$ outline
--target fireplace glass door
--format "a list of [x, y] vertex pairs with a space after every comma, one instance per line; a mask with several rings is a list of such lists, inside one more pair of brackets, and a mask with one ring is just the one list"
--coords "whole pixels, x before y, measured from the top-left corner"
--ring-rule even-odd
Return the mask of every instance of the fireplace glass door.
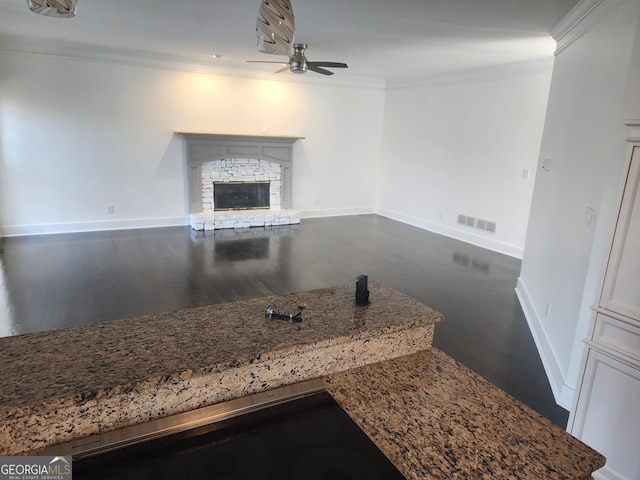
[[214, 210], [237, 210], [260, 209], [268, 209], [270, 205], [270, 182], [214, 182]]

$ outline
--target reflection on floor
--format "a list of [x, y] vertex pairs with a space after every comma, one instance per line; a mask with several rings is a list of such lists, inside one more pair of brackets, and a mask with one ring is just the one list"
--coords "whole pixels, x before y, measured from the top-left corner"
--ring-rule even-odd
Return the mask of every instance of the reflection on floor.
[[211, 304], [339, 285], [355, 284], [356, 275], [365, 274], [413, 297], [444, 313], [446, 319], [437, 327], [433, 344], [564, 428], [569, 413], [555, 404], [544, 370], [514, 290], [520, 267], [519, 260], [374, 215], [302, 219], [301, 225], [201, 232], [181, 227], [6, 238], [0, 239], [0, 335], [7, 336]]

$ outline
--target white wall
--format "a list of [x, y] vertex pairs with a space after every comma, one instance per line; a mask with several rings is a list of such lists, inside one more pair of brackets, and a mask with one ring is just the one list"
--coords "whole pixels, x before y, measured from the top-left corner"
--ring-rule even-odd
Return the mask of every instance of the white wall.
[[[549, 60], [541, 64], [528, 64], [450, 78], [444, 83], [392, 89], [387, 92], [385, 107], [385, 121], [378, 212], [396, 219], [518, 257], [522, 255], [532, 194], [553, 62]], [[497, 232], [493, 234], [456, 224], [459, 214], [497, 222]], [[524, 169], [532, 171], [529, 179], [522, 178]]]
[[[265, 127], [270, 135], [293, 135], [307, 137], [294, 145], [293, 206], [307, 216], [373, 212], [380, 157], [384, 96], [384, 89], [304, 82], [293, 83], [182, 72], [33, 54], [0, 53], [0, 233], [5, 235], [179, 224], [186, 224], [187, 210], [183, 142], [174, 132], [261, 134]], [[108, 215], [106, 205], [115, 205], [115, 214]]]
[[[613, 228], [626, 149], [625, 139], [626, 135], [625, 118], [640, 118], [640, 49], [638, 45], [640, 10], [640, 0], [606, 0], [591, 15], [591, 27], [561, 50], [556, 57], [552, 83], [521, 273], [517, 290], [531, 327], [557, 399], [561, 405], [570, 409], [590, 314], [589, 307], [597, 298], [597, 286], [606, 260], [607, 246]], [[597, 228], [588, 228], [584, 222], [587, 206], [598, 211]], [[551, 171], [542, 170], [542, 164], [547, 158], [551, 159]]]

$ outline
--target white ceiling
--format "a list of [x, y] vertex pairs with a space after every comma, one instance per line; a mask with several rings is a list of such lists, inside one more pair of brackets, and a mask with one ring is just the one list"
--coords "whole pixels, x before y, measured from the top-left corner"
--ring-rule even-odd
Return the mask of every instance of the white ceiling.
[[[351, 76], [395, 81], [538, 60], [552, 55], [556, 45], [548, 33], [579, 0], [292, 0], [296, 25], [295, 40], [310, 45], [306, 53], [309, 60], [347, 62], [349, 70], [335, 70], [336, 74], [326, 80]], [[96, 52], [219, 65], [221, 69], [251, 69], [270, 74], [279, 67], [271, 65], [249, 64], [245, 60], [278, 60], [282, 58], [257, 52], [255, 26], [260, 0], [78, 0], [77, 16], [71, 19], [49, 18], [30, 12], [26, 0], [0, 0], [0, 49], [63, 52], [67, 50], [87, 57]], [[218, 60], [211, 59], [213, 52], [224, 56]], [[287, 72], [278, 75], [294, 75]]]

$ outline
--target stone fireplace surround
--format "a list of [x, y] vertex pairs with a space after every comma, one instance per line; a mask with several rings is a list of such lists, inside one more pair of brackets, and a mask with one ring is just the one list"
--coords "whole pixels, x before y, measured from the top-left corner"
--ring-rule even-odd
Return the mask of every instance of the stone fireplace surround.
[[[292, 150], [293, 143], [305, 137], [286, 137], [191, 133], [177, 132], [185, 138], [185, 153], [187, 165], [187, 187], [189, 206], [189, 223], [194, 230], [211, 230], [229, 228], [243, 228], [261, 226], [296, 224], [300, 222], [300, 213], [291, 209], [291, 184]], [[212, 203], [208, 200], [212, 194], [212, 181], [254, 181], [256, 180], [269, 180], [275, 188], [271, 200], [271, 208], [267, 210], [248, 210], [214, 211]]]

